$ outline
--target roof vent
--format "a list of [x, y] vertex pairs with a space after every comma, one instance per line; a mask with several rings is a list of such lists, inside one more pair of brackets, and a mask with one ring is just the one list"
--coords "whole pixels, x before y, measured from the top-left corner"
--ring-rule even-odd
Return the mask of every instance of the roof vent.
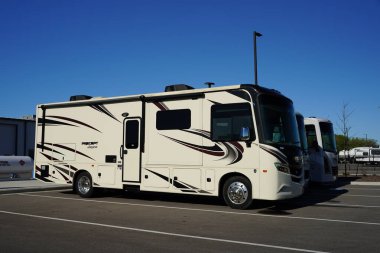
[[194, 88], [188, 85], [182, 84], [176, 84], [174, 85], [169, 85], [165, 87], [165, 92], [178, 91], [185, 90], [189, 90], [194, 89]]
[[91, 99], [93, 97], [86, 95], [75, 95], [70, 97], [70, 101], [74, 101], [85, 100]]

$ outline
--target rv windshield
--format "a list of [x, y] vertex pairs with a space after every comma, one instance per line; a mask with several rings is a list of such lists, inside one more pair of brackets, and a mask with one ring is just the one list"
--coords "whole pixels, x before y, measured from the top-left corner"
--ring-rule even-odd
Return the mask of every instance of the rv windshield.
[[284, 98], [271, 96], [263, 94], [259, 96], [259, 104], [263, 131], [263, 142], [267, 144], [283, 144], [287, 145], [300, 146], [300, 142], [298, 132], [295, 114], [292, 102]]
[[335, 137], [332, 124], [327, 122], [320, 122], [319, 125], [320, 125], [321, 135], [322, 139], [323, 149], [328, 152], [336, 152], [337, 148], [336, 147]]
[[306, 151], [308, 150], [308, 146], [306, 134], [304, 122], [304, 117], [302, 115], [298, 114], [296, 114], [297, 124], [298, 125], [298, 129], [300, 140], [301, 148]]

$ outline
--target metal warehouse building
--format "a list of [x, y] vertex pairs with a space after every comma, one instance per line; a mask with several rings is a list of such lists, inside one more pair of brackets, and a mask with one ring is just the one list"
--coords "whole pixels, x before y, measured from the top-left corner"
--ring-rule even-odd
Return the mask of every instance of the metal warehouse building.
[[0, 117], [0, 156], [9, 155], [23, 156], [27, 156], [34, 157], [35, 128], [35, 118], [27, 116], [22, 119], [8, 118]]

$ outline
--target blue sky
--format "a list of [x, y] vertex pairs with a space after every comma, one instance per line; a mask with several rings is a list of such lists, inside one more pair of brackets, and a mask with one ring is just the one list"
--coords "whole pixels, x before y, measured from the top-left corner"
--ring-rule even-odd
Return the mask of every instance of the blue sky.
[[254, 82], [252, 33], [255, 29], [264, 35], [258, 41], [259, 85], [277, 89], [292, 99], [297, 110], [307, 116], [327, 117], [334, 123], [336, 133], [341, 133], [338, 126], [343, 104], [348, 103], [349, 110], [353, 112], [349, 120], [353, 137], [380, 139], [380, 0], [320, 0], [310, 1], [238, 0], [226, 1], [220, 0], [134, 1], [92, 0], [88, 1], [30, 0], [0, 0], [0, 82], [1, 88], [0, 117], [17, 117], [34, 114], [36, 104], [63, 101], [75, 94], [84, 94], [107, 97], [163, 91], [165, 84], [183, 83], [202, 88], [205, 81], [215, 82], [218, 86]]

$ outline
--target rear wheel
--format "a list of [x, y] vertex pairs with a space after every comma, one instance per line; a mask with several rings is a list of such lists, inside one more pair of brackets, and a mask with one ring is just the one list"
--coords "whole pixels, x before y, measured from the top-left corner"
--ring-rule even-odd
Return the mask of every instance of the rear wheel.
[[234, 176], [230, 178], [224, 183], [223, 190], [223, 197], [226, 204], [232, 208], [237, 209], [247, 209], [252, 203], [252, 189], [250, 181], [246, 178], [241, 176]]
[[94, 192], [94, 188], [92, 184], [92, 179], [91, 175], [87, 172], [81, 172], [76, 179], [75, 183], [75, 187], [76, 191], [81, 197], [86, 198], [93, 196]]

